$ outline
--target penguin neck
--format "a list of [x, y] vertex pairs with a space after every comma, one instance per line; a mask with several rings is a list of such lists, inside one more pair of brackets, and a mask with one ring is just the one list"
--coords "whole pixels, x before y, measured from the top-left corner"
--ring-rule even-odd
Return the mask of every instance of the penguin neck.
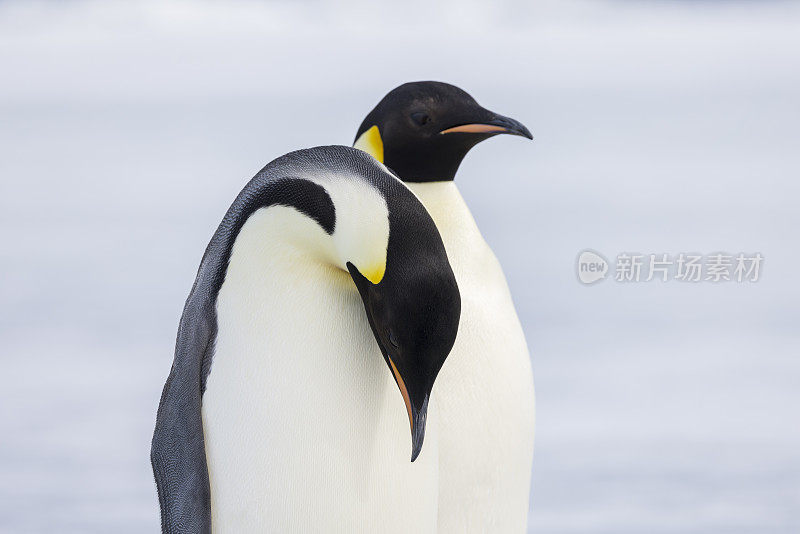
[[344, 278], [349, 276], [333, 236], [328, 234], [314, 220], [299, 213], [294, 208], [278, 205], [258, 209], [250, 215], [237, 236], [229, 259], [226, 280], [235, 275], [236, 269], [247, 269], [254, 277], [259, 271], [264, 275], [275, 273], [281, 274], [314, 268], [340, 272]]
[[[389, 214], [386, 200], [380, 192], [363, 181], [331, 174], [289, 180], [291, 192], [304, 182], [314, 182], [320, 190], [299, 207], [293, 203], [294, 198], [268, 200], [262, 207], [254, 209], [243, 221], [243, 225], [232, 246], [232, 253], [241, 250], [257, 252], [270, 249], [277, 257], [302, 258], [306, 261], [338, 269], [350, 280], [346, 264], [350, 262], [373, 283], [379, 283], [385, 270], [389, 233]], [[332, 207], [330, 225], [321, 223], [327, 214], [319, 212], [324, 199]], [[273, 269], [281, 270], [285, 265], [273, 265]]]
[[477, 225], [468, 207], [454, 181], [432, 181], [430, 182], [406, 182], [407, 186], [415, 193], [430, 214], [439, 230], [454, 269], [468, 262], [457, 261], [461, 258], [475, 252], [473, 244], [483, 246], [484, 242]]
[[448, 151], [432, 151], [428, 152], [416, 148], [412, 150], [407, 149], [400, 151], [392, 152], [390, 147], [387, 151], [385, 164], [399, 176], [404, 177], [403, 181], [407, 183], [425, 183], [453, 181], [462, 161], [472, 146], [458, 147]]
[[[387, 142], [381, 155], [385, 158], [384, 163], [407, 182], [422, 183], [445, 181], [453, 181], [460, 166], [466, 156], [473, 147], [488, 137], [475, 134], [466, 136], [462, 134], [457, 137], [438, 139], [435, 143], [415, 144], [398, 144]], [[370, 153], [377, 158], [376, 151], [371, 149]]]
[[466, 152], [454, 159], [438, 158], [433, 155], [424, 157], [422, 161], [414, 160], [410, 160], [403, 163], [398, 162], [393, 165], [391, 162], [385, 164], [398, 175], [403, 177], [408, 176], [413, 177], [408, 179], [402, 179], [406, 184], [419, 183], [452, 182], [462, 161], [466, 154]]

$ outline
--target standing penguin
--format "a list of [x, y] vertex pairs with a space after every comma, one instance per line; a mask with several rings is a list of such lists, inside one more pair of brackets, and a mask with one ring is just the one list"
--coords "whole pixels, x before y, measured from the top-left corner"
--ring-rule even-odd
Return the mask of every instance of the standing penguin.
[[[234, 201], [208, 245], [180, 320], [174, 362], [159, 404], [151, 457], [161, 507], [162, 529], [164, 533], [249, 532], [435, 532], [437, 522], [438, 422], [431, 392], [438, 373], [455, 340], [460, 314], [460, 294], [437, 229], [420, 201], [382, 165], [360, 151], [347, 147], [322, 147], [290, 153], [270, 163], [253, 178]], [[412, 447], [409, 463], [409, 423]]]
[[529, 130], [519, 122], [484, 109], [470, 95], [455, 86], [438, 82], [406, 83], [389, 92], [365, 118], [356, 135], [355, 147], [367, 152], [396, 172], [426, 206], [441, 234], [460, 289], [462, 304], [461, 326], [449, 360], [438, 375], [437, 394], [440, 422], [439, 447], [439, 533], [491, 532], [524, 532], [527, 522], [534, 433], [534, 391], [531, 364], [526, 342], [501, 266], [483, 238], [453, 180], [460, 163], [469, 150], [479, 142], [499, 134], [512, 134], [532, 139]]

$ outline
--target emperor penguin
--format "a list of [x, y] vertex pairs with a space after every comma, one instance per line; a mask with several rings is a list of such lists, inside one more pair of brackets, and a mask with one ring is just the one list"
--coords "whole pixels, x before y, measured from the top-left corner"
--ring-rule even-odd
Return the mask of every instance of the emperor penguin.
[[173, 364], [160, 401], [150, 455], [161, 507], [163, 533], [333, 532], [436, 532], [438, 519], [439, 431], [433, 384], [455, 341], [460, 315], [460, 293], [437, 227], [416, 196], [382, 164], [358, 149], [330, 146], [292, 152], [269, 163], [248, 183], [234, 201], [207, 246], [180, 321]]
[[439, 441], [439, 533], [492, 532], [525, 532], [527, 522], [534, 441], [534, 389], [531, 363], [526, 341], [500, 264], [482, 236], [453, 179], [463, 158], [475, 144], [502, 133], [533, 139], [529, 130], [519, 122], [481, 107], [468, 93], [453, 85], [431, 81], [407, 83], [389, 92], [363, 120], [353, 144], [396, 172], [428, 209], [443, 239], [461, 293], [462, 313], [458, 335], [447, 364], [442, 368], [437, 383], [440, 424]]

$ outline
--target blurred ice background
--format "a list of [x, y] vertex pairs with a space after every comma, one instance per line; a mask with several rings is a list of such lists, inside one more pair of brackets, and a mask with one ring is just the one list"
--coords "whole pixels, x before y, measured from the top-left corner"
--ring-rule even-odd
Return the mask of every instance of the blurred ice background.
[[[171, 362], [176, 323], [204, 247], [233, 196], [262, 165], [286, 151], [319, 144], [350, 143], [364, 114], [391, 88], [408, 80], [435, 79], [459, 84], [488, 107], [526, 122], [537, 139], [499, 138], [478, 146], [466, 159], [457, 181], [507, 273], [533, 354], [539, 407], [529, 530], [538, 533], [800, 533], [800, 376], [798, 198], [800, 189], [800, 7], [796, 2], [582, 1], [398, 3], [226, 2], [169, 0], [164, 2], [0, 1], [0, 532], [152, 532], [158, 529], [157, 501], [147, 454], [158, 396]], [[765, 258], [761, 281], [755, 284], [603, 283], [585, 288], [576, 281], [574, 260], [588, 246], [613, 257], [620, 252], [761, 252]]]

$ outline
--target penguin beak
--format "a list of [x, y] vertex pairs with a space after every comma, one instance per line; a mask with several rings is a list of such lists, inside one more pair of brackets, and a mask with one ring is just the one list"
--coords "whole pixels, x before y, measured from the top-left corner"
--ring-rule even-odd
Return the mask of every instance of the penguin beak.
[[425, 394], [419, 407], [415, 406], [410, 395], [403, 379], [393, 362], [390, 356], [385, 356], [404, 400], [408, 415], [411, 430], [412, 442], [412, 449], [411, 462], [415, 461], [421, 451], [424, 440], [429, 394]]
[[493, 135], [500, 134], [510, 134], [525, 137], [532, 140], [533, 137], [529, 130], [520, 122], [514, 119], [500, 115], [495, 114], [481, 108], [479, 115], [490, 115], [486, 119], [475, 122], [464, 123], [453, 126], [441, 131], [440, 135], [445, 134], [460, 133]]

